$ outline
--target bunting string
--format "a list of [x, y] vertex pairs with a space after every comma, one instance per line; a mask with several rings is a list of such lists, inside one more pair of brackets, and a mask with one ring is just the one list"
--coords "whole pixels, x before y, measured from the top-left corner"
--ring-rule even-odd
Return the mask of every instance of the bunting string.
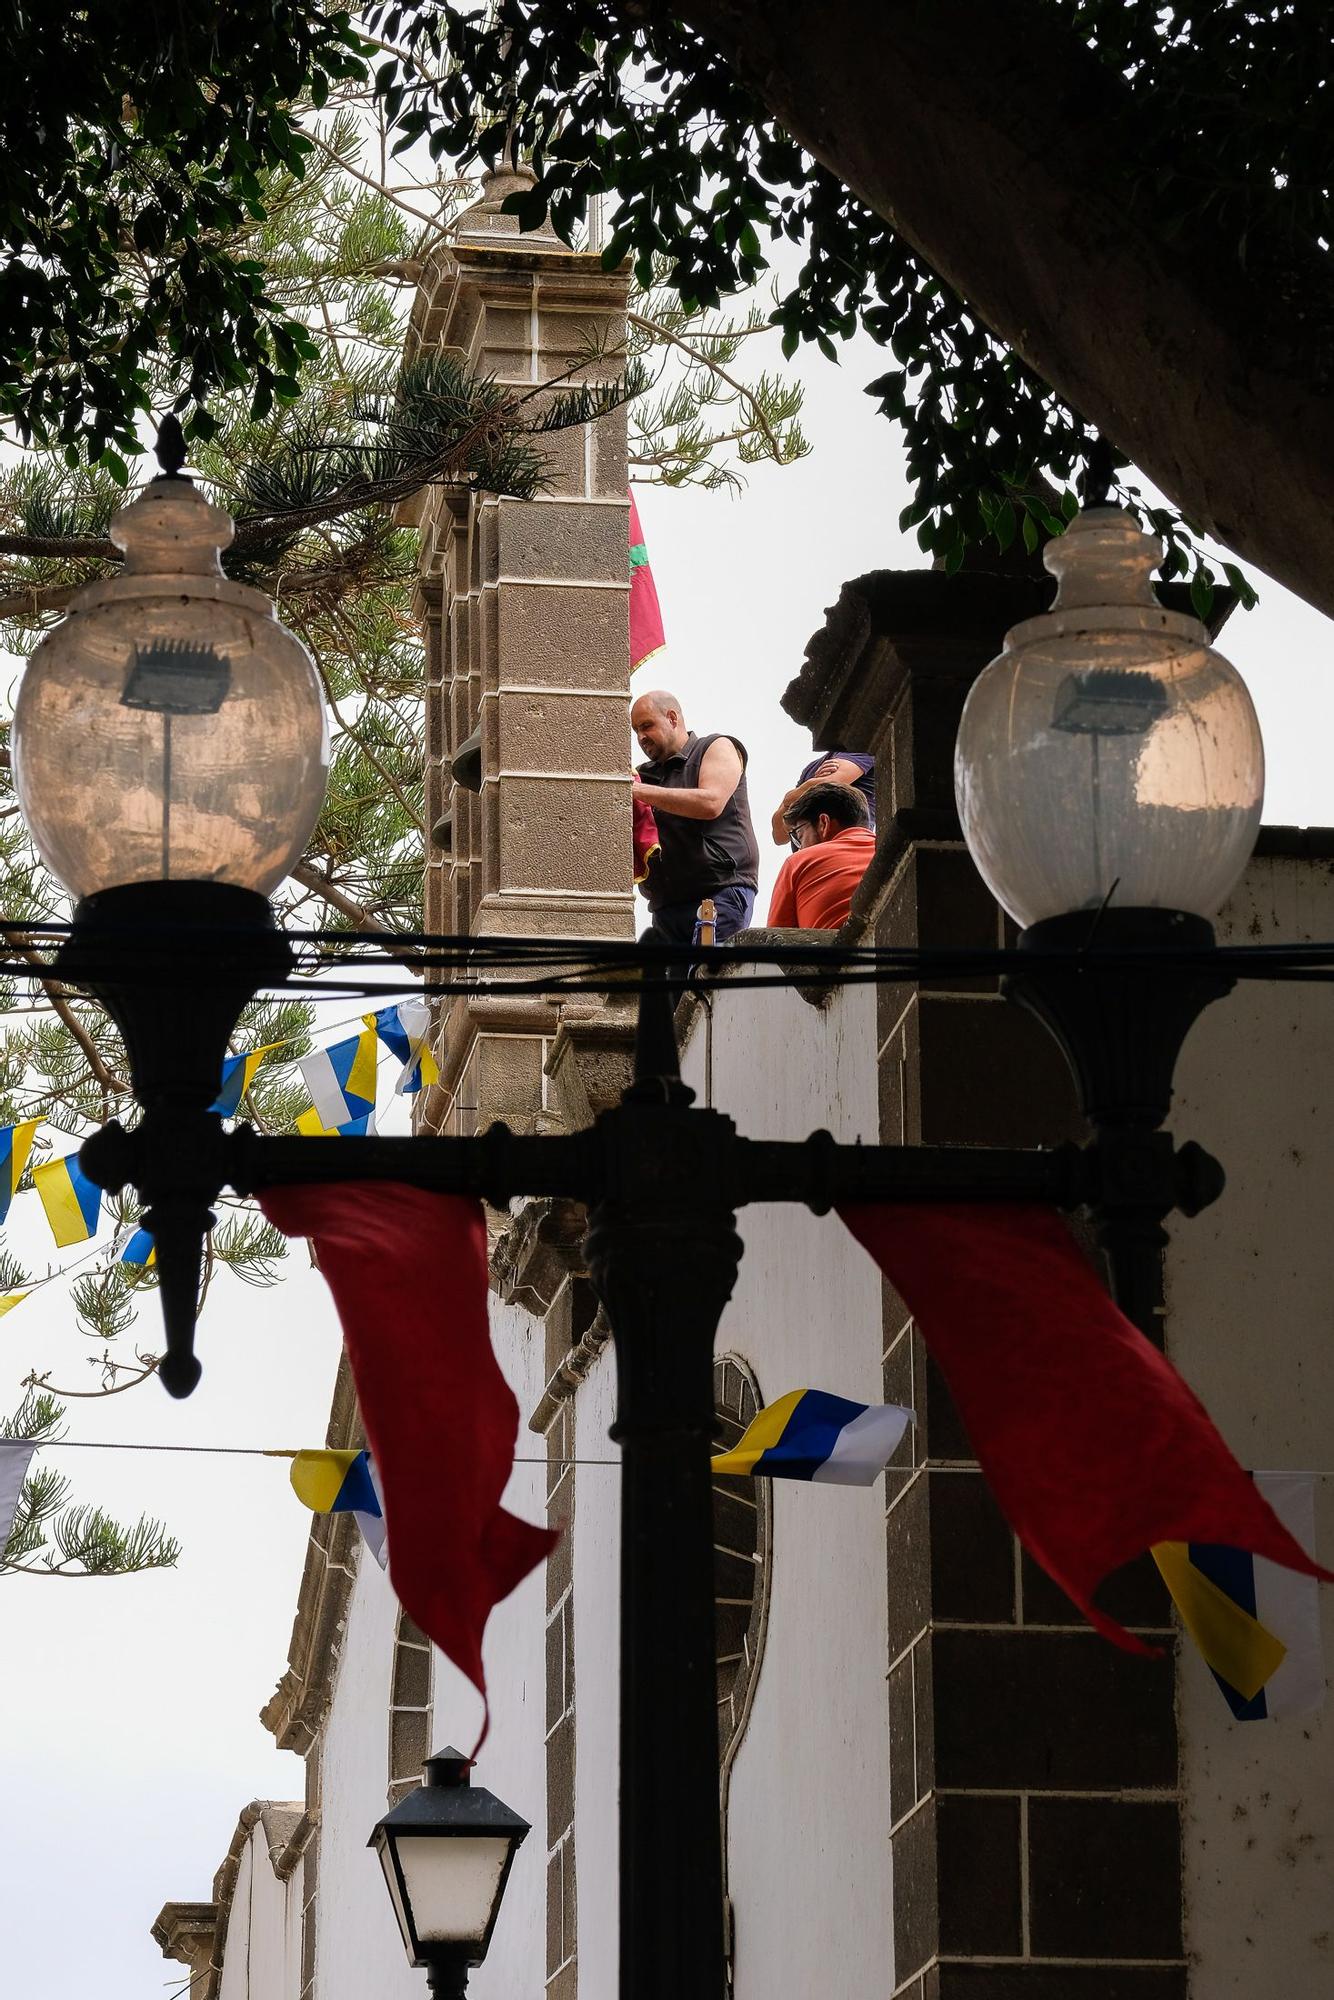
[[[37, 1441], [37, 1449], [84, 1449], [195, 1455], [225, 1455], [287, 1460], [298, 1456], [297, 1448], [285, 1448], [165, 1443], [146, 1441], [52, 1439]], [[536, 1466], [558, 1464], [620, 1468], [622, 1459], [561, 1455], [515, 1456], [513, 1464]], [[978, 1468], [975, 1461], [953, 1461], [932, 1460], [916, 1465], [886, 1468], [891, 1473], [909, 1477], [929, 1467], [931, 1473], [976, 1475]], [[1299, 1476], [1315, 1479], [1334, 1479], [1334, 1469], [1313, 1469], [1297, 1468]], [[0, 1433], [0, 1445], [34, 1442]]]
[[[439, 1071], [429, 1047], [430, 1013], [425, 1000], [415, 997], [324, 1029], [326, 1035], [354, 1026], [361, 1032], [295, 1059], [312, 1094], [312, 1107], [298, 1116], [295, 1129], [305, 1137], [349, 1136], [373, 1131], [381, 1050], [398, 1059], [401, 1066], [394, 1093], [409, 1097], [439, 1080]], [[0, 1128], [0, 1225], [4, 1222], [26, 1172], [30, 1183], [22, 1192], [37, 1192], [57, 1248], [67, 1248], [95, 1237], [102, 1218], [102, 1192], [79, 1168], [77, 1145], [66, 1154], [29, 1166], [43, 1120], [37, 1115]], [[264, 1059], [306, 1038], [302, 1032], [226, 1056], [212, 1113], [229, 1118], [238, 1116]], [[140, 1227], [118, 1237], [113, 1261], [143, 1270], [155, 1264], [151, 1235]], [[66, 1273], [67, 1267], [0, 1296], [0, 1318], [14, 1309], [34, 1291]]]
[[[300, 1455], [296, 1448], [274, 1448], [100, 1440], [40, 1439], [35, 1441], [38, 1450], [63, 1449], [85, 1449], [156, 1453], [245, 1456], [290, 1460]], [[617, 1468], [621, 1463], [620, 1459], [538, 1455], [516, 1457], [513, 1462], [520, 1465], [549, 1465], [553, 1463]], [[30, 1443], [34, 1441], [0, 1434], [0, 1445]]]

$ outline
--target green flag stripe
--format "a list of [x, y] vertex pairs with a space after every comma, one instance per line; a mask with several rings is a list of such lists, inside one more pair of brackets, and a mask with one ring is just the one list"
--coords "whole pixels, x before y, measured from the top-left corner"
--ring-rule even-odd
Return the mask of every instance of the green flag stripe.
[[629, 565], [631, 570], [648, 564], [648, 557], [646, 546], [643, 542], [629, 546]]

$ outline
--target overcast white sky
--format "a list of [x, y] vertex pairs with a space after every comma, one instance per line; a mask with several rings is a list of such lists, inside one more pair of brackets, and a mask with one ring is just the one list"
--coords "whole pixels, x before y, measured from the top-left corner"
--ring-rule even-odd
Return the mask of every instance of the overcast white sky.
[[[241, 1809], [252, 1797], [300, 1797], [300, 1763], [277, 1752], [256, 1718], [283, 1668], [309, 1519], [290, 1494], [282, 1461], [65, 1450], [50, 1455], [85, 1497], [125, 1515], [161, 1514], [185, 1543], [179, 1570], [119, 1582], [9, 1579], [0, 1583], [0, 1712], [7, 1782], [0, 1845], [0, 1917], [5, 1991], [53, 2000], [149, 2000], [178, 1986], [181, 1969], [160, 1959], [147, 1928], [165, 1899], [207, 1899]], [[878, 567], [919, 566], [923, 558], [894, 525], [906, 493], [897, 437], [860, 391], [884, 363], [879, 350], [859, 342], [837, 369], [809, 352], [801, 362], [814, 455], [796, 468], [756, 470], [743, 497], [640, 490], [641, 515], [666, 620], [670, 651], [640, 677], [680, 693], [693, 727], [734, 731], [749, 745], [756, 819], [768, 811], [810, 751], [777, 702], [844, 579]], [[296, 1254], [281, 1287], [261, 1293], [221, 1279], [200, 1331], [205, 1378], [191, 1401], [173, 1405], [155, 1384], [105, 1401], [70, 1404], [76, 1438], [294, 1447], [323, 1441], [338, 1338], [322, 1285]], [[1311, 825], [1334, 820], [1329, 744], [1334, 731], [1331, 624], [1263, 579], [1260, 609], [1233, 617], [1224, 644], [1252, 684], [1270, 757], [1267, 818]], [[35, 1362], [61, 1387], [95, 1381], [58, 1284], [0, 1321], [0, 1411], [18, 1402], [18, 1379]], [[17, 1249], [45, 1257], [31, 1197], [13, 1210]], [[780, 855], [766, 842], [762, 908]], [[332, 1001], [323, 1013], [329, 1028], [356, 1010]]]

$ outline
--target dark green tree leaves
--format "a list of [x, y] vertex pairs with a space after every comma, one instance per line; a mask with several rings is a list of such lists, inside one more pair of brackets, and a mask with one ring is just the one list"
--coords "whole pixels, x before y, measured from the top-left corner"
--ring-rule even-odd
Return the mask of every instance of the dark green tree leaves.
[[139, 449], [135, 423], [147, 404], [150, 369], [165, 371], [179, 408], [195, 407], [217, 391], [248, 383], [259, 396], [283, 394], [310, 350], [308, 334], [267, 293], [263, 264], [236, 242], [236, 232], [262, 216], [261, 176], [281, 166], [300, 176], [307, 147], [291, 107], [305, 94], [325, 95], [332, 81], [362, 74], [362, 55], [347, 12], [306, 0], [182, 8], [174, 0], [2, 2], [0, 86], [0, 411], [23, 439], [67, 445], [113, 474]]
[[[377, 72], [405, 146], [422, 137], [456, 161], [496, 160], [508, 144], [533, 161], [539, 187], [522, 197], [523, 220], [547, 204], [558, 231], [569, 237], [595, 191], [611, 194], [606, 262], [630, 258], [642, 279], [655, 267], [683, 301], [710, 307], [763, 270], [765, 237], [801, 244], [805, 262], [774, 311], [787, 356], [809, 341], [828, 354], [860, 325], [888, 348], [895, 364], [871, 387], [881, 409], [904, 428], [919, 543], [929, 555], [956, 563], [969, 542], [1011, 529], [1007, 505], [1021, 505], [1026, 536], [1051, 532], [1029, 499], [1064, 519], [1055, 498], [1075, 489], [1093, 441], [1083, 418], [984, 325], [913, 249], [780, 127], [749, 80], [674, 11], [598, 0], [501, 0], [481, 10], [443, 0], [383, 0], [368, 11], [373, 30], [402, 51]], [[1184, 240], [1203, 225], [1226, 247], [1218, 284], [1250, 283], [1272, 272], [1271, 296], [1296, 313], [1330, 312], [1331, 184], [1325, 101], [1334, 85], [1334, 53], [1324, 9], [1231, 1], [1203, 10], [1102, 0], [1033, 0], [1033, 8], [1102, 61], [1110, 88], [1125, 92], [1130, 131], [1131, 200], [1157, 228]], [[1172, 574], [1191, 569], [1199, 556], [1193, 530], [1172, 514]], [[1149, 513], [1123, 463], [1113, 496]]]

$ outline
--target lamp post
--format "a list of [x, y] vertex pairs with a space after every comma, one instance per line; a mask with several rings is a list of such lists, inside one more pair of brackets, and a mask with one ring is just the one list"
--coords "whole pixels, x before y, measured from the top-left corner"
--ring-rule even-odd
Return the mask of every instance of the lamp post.
[[[39, 652], [14, 719], [20, 795], [44, 856], [83, 898], [57, 973], [102, 998], [124, 1035], [143, 1120], [131, 1131], [111, 1120], [85, 1142], [80, 1158], [91, 1179], [114, 1193], [133, 1183], [150, 1204], [166, 1326], [165, 1386], [182, 1396], [199, 1376], [191, 1345], [202, 1243], [220, 1189], [378, 1178], [490, 1199], [557, 1194], [589, 1205], [588, 1262], [616, 1341], [622, 1514], [620, 1908], [621, 2000], [723, 2000], [725, 1981], [715, 1691], [710, 1478], [713, 1346], [741, 1257], [734, 1212], [748, 1201], [802, 1202], [818, 1213], [852, 1201], [1026, 1201], [1093, 1209], [1121, 1276], [1117, 1291], [1147, 1324], [1146, 1262], [1169, 1208], [1193, 1212], [1222, 1188], [1216, 1162], [1160, 1132], [1176, 1051], [1195, 1011], [1226, 987], [1200, 952], [1172, 956], [1191, 973], [1161, 979], [1122, 948], [1072, 960], [1067, 937], [1086, 945], [1114, 868], [1140, 903], [1133, 948], [1165, 962], [1182, 926], [1201, 944], [1199, 904], [1224, 895], [1232, 877], [1208, 863], [1221, 826], [1233, 875], [1243, 866], [1259, 802], [1258, 739], [1248, 764], [1244, 697], [1197, 627], [1153, 608], [1143, 553], [1127, 558], [1122, 530], [1094, 513], [1048, 553], [1053, 568], [1068, 556], [1054, 624], [1021, 627], [975, 691], [959, 742], [964, 832], [983, 872], [1024, 929], [1033, 965], [1010, 989], [1053, 1025], [1086, 1087], [1095, 1141], [1048, 1150], [837, 1145], [827, 1132], [799, 1141], [751, 1141], [682, 1083], [665, 984], [641, 988], [633, 1082], [620, 1104], [572, 1135], [515, 1135], [500, 1123], [478, 1137], [349, 1138], [335, 1147], [223, 1127], [209, 1112], [231, 1026], [256, 987], [281, 985], [290, 961], [263, 898], [297, 854], [315, 812], [325, 735], [299, 660], [216, 573], [216, 547], [230, 524], [174, 485], [179, 459], [136, 505], [175, 521], [182, 636], [167, 611], [167, 556], [126, 576], [120, 623], [97, 619], [109, 585], [97, 585]], [[117, 745], [96, 806], [124, 841], [81, 830], [88, 807], [68, 781], [73, 730], [56, 682], [87, 685], [89, 728]], [[1181, 838], [1203, 886], [1174, 913], [1182, 870], [1153, 874], [1154, 844]], [[1227, 775], [1184, 797], [1182, 772], [1235, 740]], [[1151, 602], [1110, 596], [1111, 549]], [[245, 645], [271, 644], [274, 682], [245, 673]], [[1014, 721], [1031, 681], [1036, 722], [1005, 734], [996, 708]], [[186, 691], [178, 640], [226, 659], [192, 663]], [[204, 640], [193, 609], [201, 579], [215, 612]], [[1059, 845], [1078, 853], [1078, 869], [1052, 870]], [[133, 507], [118, 530], [134, 555]], [[159, 651], [145, 660], [139, 617]], [[1213, 831], [1194, 838], [1198, 811]]]
[[471, 1786], [469, 1761], [449, 1747], [425, 1761], [422, 1783], [377, 1823], [367, 1844], [377, 1851], [410, 1965], [427, 1968], [429, 1988], [438, 2000], [464, 2000], [469, 1971], [485, 1960], [516, 1852], [531, 1829], [529, 1824], [487, 1790]]

